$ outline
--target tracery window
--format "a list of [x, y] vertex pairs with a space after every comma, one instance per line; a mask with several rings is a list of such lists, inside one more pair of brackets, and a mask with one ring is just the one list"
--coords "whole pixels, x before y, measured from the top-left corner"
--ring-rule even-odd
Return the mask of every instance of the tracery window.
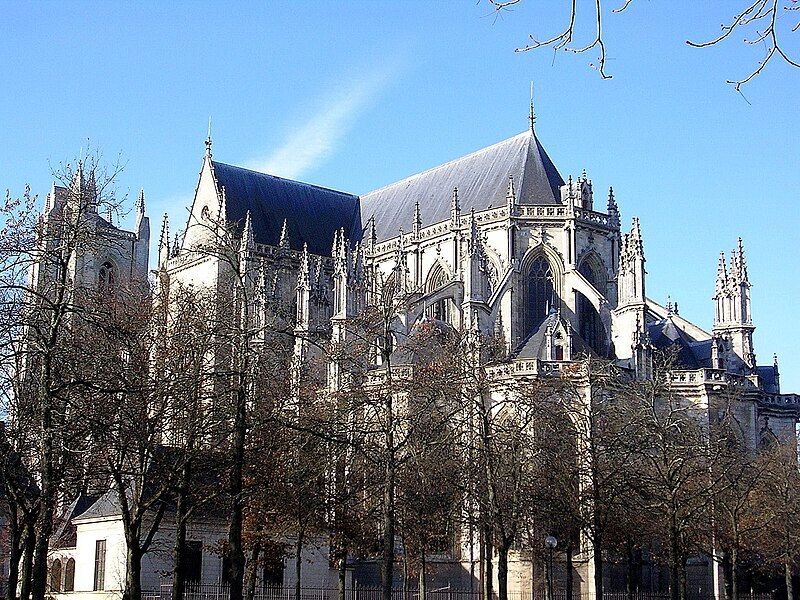
[[545, 319], [549, 313], [554, 301], [554, 280], [552, 268], [548, 260], [543, 256], [539, 256], [532, 263], [528, 272], [528, 278], [526, 308], [526, 332], [529, 333], [536, 329]]
[[112, 294], [116, 286], [116, 272], [113, 265], [107, 261], [101, 265], [98, 275], [98, 289], [101, 294], [106, 295]]
[[[431, 318], [452, 324], [454, 314], [455, 306], [451, 298], [447, 297], [438, 300], [428, 307], [426, 311], [426, 315]], [[437, 264], [432, 269], [427, 281], [426, 288], [428, 293], [432, 292], [442, 287], [448, 283], [448, 277], [441, 265]]]
[[[599, 354], [604, 355], [604, 329], [599, 314], [592, 303], [582, 294], [578, 293], [577, 298], [577, 310], [578, 314], [581, 338], [588, 344], [590, 348]], [[600, 279], [589, 263], [585, 262], [578, 268], [581, 275], [599, 291], [601, 286]]]

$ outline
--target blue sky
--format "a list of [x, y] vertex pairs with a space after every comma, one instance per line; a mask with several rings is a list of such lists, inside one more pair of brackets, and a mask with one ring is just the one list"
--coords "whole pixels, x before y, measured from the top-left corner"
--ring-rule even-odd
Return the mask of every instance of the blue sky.
[[[711, 37], [741, 2], [637, 1], [624, 13], [605, 17], [610, 80], [603, 82], [589, 66], [595, 54], [513, 53], [531, 34], [552, 35], [566, 22], [565, 1], [527, 1], [497, 19], [486, 2], [371, 1], [367, 2], [215, 3], [1, 2], [5, 27], [0, 40], [0, 186], [18, 194], [26, 183], [44, 195], [51, 179], [49, 164], [76, 156], [89, 140], [111, 158], [122, 152], [127, 163], [118, 188], [132, 197], [144, 186], [155, 231], [165, 210], [176, 225], [184, 220], [200, 167], [209, 115], [213, 116], [214, 156], [221, 161], [257, 168], [359, 194], [513, 135], [527, 127], [529, 81], [536, 81], [537, 133], [564, 177], [586, 169], [600, 199], [613, 184], [626, 224], [633, 215], [641, 217], [649, 275], [648, 294], [663, 303], [668, 295], [679, 302], [681, 314], [709, 329], [713, 316], [711, 300], [718, 252], [733, 249], [738, 235], [744, 238], [751, 279], [758, 360], [767, 365], [778, 352], [784, 391], [800, 391], [800, 372], [797, 257], [800, 189], [800, 72], [776, 61], [743, 90], [749, 103], [724, 83], [726, 79], [744, 77], [764, 53], [735, 35], [722, 46], [703, 50], [688, 48], [683, 41]], [[799, 32], [786, 37], [786, 49], [800, 56]], [[589, 40], [591, 22], [579, 21], [581, 39]]]

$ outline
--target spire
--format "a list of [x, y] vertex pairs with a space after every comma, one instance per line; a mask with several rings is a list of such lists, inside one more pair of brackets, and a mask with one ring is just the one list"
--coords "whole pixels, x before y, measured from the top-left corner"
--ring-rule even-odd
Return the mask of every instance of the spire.
[[415, 206], [413, 221], [413, 232], [415, 236], [418, 236], [422, 227], [422, 222], [420, 206], [419, 200], [417, 199]]
[[255, 246], [254, 234], [251, 213], [248, 209], [246, 213], [241, 242], [240, 245], [240, 250], [244, 251], [248, 250], [252, 250]]
[[143, 216], [145, 213], [145, 196], [143, 188], [141, 188], [135, 206], [137, 216]]
[[725, 291], [728, 285], [728, 277], [724, 252], [720, 252], [718, 263], [717, 276], [715, 286], [715, 291], [719, 294]]
[[288, 231], [288, 226], [287, 219], [284, 219], [280, 235], [279, 242], [279, 247], [282, 249], [290, 249], [290, 241]]
[[179, 253], [179, 236], [177, 232], [174, 235], [171, 256], [177, 256]]
[[212, 147], [211, 128], [211, 124], [212, 120], [210, 115], [209, 117], [208, 124], [208, 132], [207, 137], [205, 141], [205, 156], [210, 159], [212, 156]]
[[106, 209], [106, 219], [110, 225], [113, 225], [113, 205], [109, 204]]
[[532, 80], [530, 83], [530, 97], [529, 122], [530, 129], [532, 133], [535, 133], [535, 123], [536, 119], [534, 107], [534, 83]]

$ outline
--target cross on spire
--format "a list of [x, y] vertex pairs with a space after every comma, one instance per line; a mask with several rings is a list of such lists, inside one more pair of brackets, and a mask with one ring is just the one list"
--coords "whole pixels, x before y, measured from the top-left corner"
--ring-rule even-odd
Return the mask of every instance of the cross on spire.
[[531, 132], [534, 132], [536, 118], [534, 108], [534, 83], [532, 80], [530, 83], [530, 103], [529, 120]]
[[209, 115], [208, 126], [208, 130], [207, 137], [205, 141], [206, 152], [206, 156], [210, 158], [212, 155], [212, 146], [211, 129], [211, 125], [212, 119]]

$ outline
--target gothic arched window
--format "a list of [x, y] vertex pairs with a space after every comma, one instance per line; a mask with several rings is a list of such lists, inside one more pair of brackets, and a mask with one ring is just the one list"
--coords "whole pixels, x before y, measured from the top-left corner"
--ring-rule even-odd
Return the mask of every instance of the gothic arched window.
[[[581, 338], [588, 344], [590, 348], [599, 354], [604, 355], [604, 329], [599, 314], [592, 303], [583, 295], [583, 294], [577, 293], [577, 310], [578, 314]], [[583, 262], [579, 268], [579, 273], [600, 292], [600, 279], [593, 268], [587, 262]]]
[[526, 311], [526, 333], [530, 333], [544, 321], [553, 306], [554, 298], [554, 283], [553, 272], [549, 262], [544, 256], [539, 256], [532, 263], [528, 271]]
[[63, 592], [70, 592], [74, 591], [75, 564], [75, 560], [73, 558], [69, 558], [66, 562], [65, 568]]
[[61, 592], [61, 586], [62, 564], [59, 559], [55, 559], [51, 564], [50, 579], [50, 592]]
[[98, 278], [98, 287], [100, 294], [112, 294], [116, 286], [116, 272], [113, 265], [109, 262], [105, 262], [99, 269]]
[[[455, 306], [451, 298], [441, 298], [428, 307], [426, 314], [428, 317], [448, 323], [452, 323]], [[425, 290], [429, 293], [437, 290], [448, 283], [449, 279], [441, 265], [437, 263], [431, 270], [428, 277]]]

